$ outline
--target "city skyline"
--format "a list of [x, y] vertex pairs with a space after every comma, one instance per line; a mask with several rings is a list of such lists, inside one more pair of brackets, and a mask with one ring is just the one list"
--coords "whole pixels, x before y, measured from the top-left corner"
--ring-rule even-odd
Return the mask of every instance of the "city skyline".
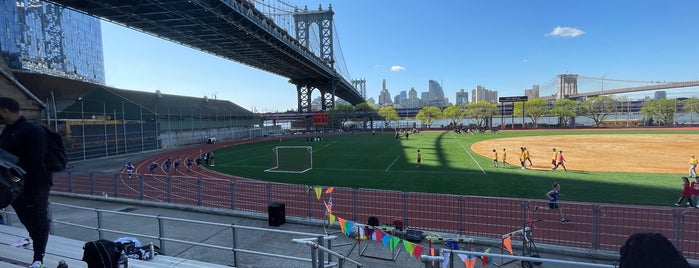
[[[456, 92], [462, 89], [469, 91], [479, 85], [498, 92], [500, 96], [523, 95], [535, 85], [541, 85], [541, 95], [550, 94], [544, 85], [560, 74], [569, 73], [606, 78], [603, 88], [612, 88], [611, 79], [645, 81], [655, 80], [672, 81], [699, 80], [699, 51], [699, 37], [691, 34], [699, 25], [691, 11], [699, 2], [681, 0], [673, 5], [660, 1], [580, 2], [566, 1], [552, 5], [534, 2], [514, 2], [503, 5], [501, 1], [483, 2], [443, 2], [426, 5], [414, 1], [353, 1], [286, 1], [301, 7], [308, 4], [309, 9], [332, 4], [338, 41], [352, 79], [366, 79], [367, 98], [378, 99], [383, 78], [389, 80], [391, 94], [414, 88], [419, 92], [428, 90], [425, 80], [439, 81], [446, 96], [453, 102]], [[200, 97], [204, 96], [229, 100], [245, 108], [259, 112], [295, 110], [297, 102], [295, 88], [284, 78], [209, 55], [118, 26], [103, 22], [106, 80], [107, 85], [119, 88]], [[667, 91], [670, 98], [676, 92], [697, 93], [696, 87]], [[653, 96], [653, 92], [642, 93]]]

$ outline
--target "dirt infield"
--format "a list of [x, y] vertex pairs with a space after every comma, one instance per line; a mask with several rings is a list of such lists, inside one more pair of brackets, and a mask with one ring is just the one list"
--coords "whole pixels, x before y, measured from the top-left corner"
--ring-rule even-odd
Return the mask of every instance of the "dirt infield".
[[532, 160], [534, 169], [551, 169], [552, 148], [563, 151], [566, 159], [567, 168], [573, 170], [625, 172], [674, 173], [687, 173], [689, 155], [698, 153], [696, 135], [676, 134], [631, 134], [593, 135], [562, 135], [492, 139], [476, 143], [470, 147], [473, 151], [490, 158], [494, 157], [491, 150], [496, 149], [501, 158], [503, 148], [507, 148], [507, 160], [510, 164], [519, 165], [520, 147], [525, 147], [529, 150]]

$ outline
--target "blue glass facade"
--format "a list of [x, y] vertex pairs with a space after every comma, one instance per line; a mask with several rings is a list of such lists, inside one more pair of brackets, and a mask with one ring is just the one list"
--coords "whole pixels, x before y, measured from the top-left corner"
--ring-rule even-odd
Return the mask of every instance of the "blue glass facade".
[[42, 73], [101, 84], [105, 84], [105, 76], [100, 23], [99, 19], [65, 8], [37, 0], [9, 0], [0, 2], [0, 48], [5, 62], [13, 69]]

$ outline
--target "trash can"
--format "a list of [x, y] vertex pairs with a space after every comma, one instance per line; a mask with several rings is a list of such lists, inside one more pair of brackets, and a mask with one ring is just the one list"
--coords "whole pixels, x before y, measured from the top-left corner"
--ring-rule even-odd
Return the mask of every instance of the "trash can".
[[284, 223], [285, 223], [285, 204], [283, 203], [273, 203], [269, 205], [268, 206], [268, 220], [269, 226], [279, 226]]

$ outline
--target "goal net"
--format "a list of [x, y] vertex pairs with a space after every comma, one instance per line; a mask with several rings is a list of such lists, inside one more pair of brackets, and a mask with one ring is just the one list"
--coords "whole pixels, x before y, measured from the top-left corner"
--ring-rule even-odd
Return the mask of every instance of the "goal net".
[[274, 151], [272, 168], [265, 170], [267, 172], [299, 173], [303, 173], [312, 169], [312, 146], [277, 146], [272, 149]]

